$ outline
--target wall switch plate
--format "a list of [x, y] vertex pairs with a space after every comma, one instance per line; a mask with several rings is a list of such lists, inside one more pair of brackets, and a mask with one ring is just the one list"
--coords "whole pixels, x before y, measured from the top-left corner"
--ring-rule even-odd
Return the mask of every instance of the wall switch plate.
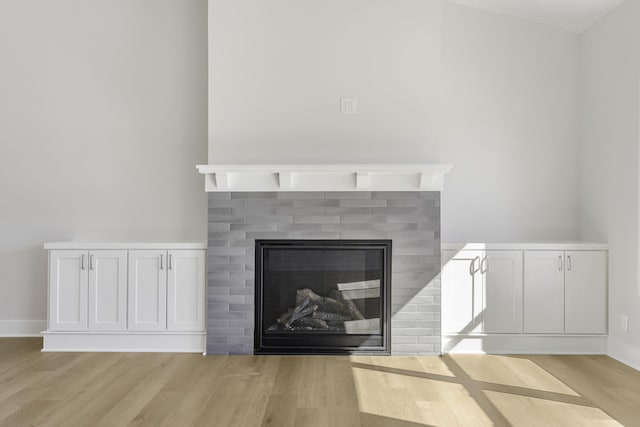
[[357, 98], [341, 98], [340, 106], [340, 110], [341, 114], [357, 114]]
[[628, 324], [629, 320], [628, 319], [628, 315], [624, 314], [621, 317], [621, 330], [624, 332], [628, 332]]

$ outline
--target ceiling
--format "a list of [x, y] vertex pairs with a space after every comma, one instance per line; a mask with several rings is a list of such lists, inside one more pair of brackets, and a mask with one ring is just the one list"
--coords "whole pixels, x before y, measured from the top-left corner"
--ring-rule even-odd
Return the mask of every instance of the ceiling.
[[451, 0], [453, 2], [515, 17], [579, 33], [600, 19], [621, 4], [625, 0]]

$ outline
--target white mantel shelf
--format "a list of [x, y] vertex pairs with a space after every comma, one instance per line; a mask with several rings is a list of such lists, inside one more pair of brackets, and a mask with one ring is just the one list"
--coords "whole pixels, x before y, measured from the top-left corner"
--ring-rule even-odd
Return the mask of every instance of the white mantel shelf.
[[442, 191], [444, 175], [451, 170], [452, 166], [447, 164], [358, 164], [354, 165], [196, 165], [199, 172], [205, 176], [205, 192], [256, 191], [268, 192], [273, 191]]

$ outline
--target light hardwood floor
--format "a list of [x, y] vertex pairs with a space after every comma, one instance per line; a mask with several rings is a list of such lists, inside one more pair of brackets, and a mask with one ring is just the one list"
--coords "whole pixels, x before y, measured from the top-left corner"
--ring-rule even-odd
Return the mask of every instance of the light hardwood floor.
[[40, 353], [41, 339], [0, 338], [0, 425], [95, 426], [141, 425], [148, 426], [382, 426], [386, 427], [405, 426], [640, 426], [640, 373], [605, 356], [496, 356], [456, 355], [441, 357], [203, 356], [195, 354], [87, 353]]

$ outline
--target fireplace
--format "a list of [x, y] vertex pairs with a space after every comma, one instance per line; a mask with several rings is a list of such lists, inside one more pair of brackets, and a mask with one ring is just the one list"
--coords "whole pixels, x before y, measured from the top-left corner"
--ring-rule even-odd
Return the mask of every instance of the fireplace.
[[254, 353], [298, 354], [305, 353], [329, 354], [352, 353], [371, 353], [390, 354], [391, 240], [256, 240], [255, 332], [254, 343]]
[[[256, 324], [256, 310], [262, 310], [256, 303], [256, 287], [263, 283], [255, 277], [263, 267], [256, 265], [256, 242], [327, 241], [332, 244], [349, 242], [370, 244], [375, 241], [392, 241], [392, 253], [388, 250], [385, 277], [392, 279], [383, 290], [390, 299], [391, 314], [385, 317], [391, 332], [387, 348], [393, 355], [435, 355], [440, 353], [440, 193], [436, 191], [412, 191], [304, 192], [210, 191], [209, 196], [208, 220], [207, 283], [207, 354], [254, 354], [256, 329], [264, 326]], [[268, 326], [273, 326], [273, 317], [279, 317], [295, 306], [295, 294], [298, 289], [310, 289], [305, 284], [295, 285], [287, 304], [277, 307]], [[365, 275], [334, 280], [337, 284], [372, 280], [379, 278]], [[326, 291], [319, 289], [313, 292], [326, 298]], [[364, 316], [375, 318], [365, 310]]]

